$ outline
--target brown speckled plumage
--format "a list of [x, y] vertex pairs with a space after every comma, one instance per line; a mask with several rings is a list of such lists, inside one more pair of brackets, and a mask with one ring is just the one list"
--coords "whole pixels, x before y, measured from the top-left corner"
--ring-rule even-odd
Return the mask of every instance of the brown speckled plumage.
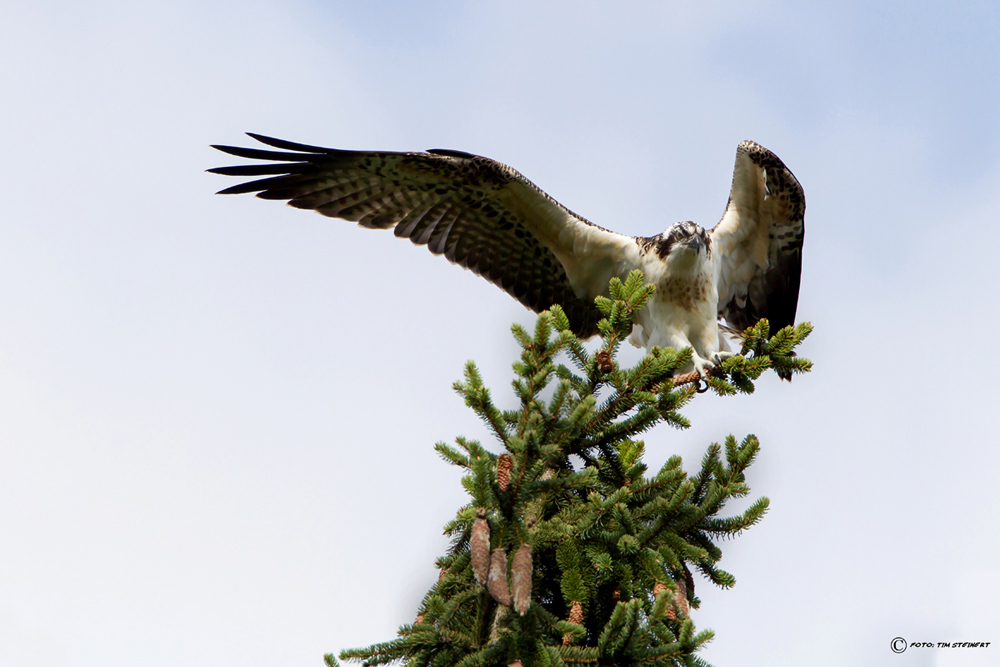
[[[763, 215], [768, 215], [768, 266], [751, 279], [744, 290], [725, 303], [720, 303], [719, 313], [737, 330], [744, 330], [764, 317], [768, 318], [772, 332], [794, 324], [799, 292], [804, 232], [805, 199], [803, 189], [794, 175], [775, 154], [752, 141], [742, 141], [738, 148], [738, 156], [742, 153], [764, 170], [766, 195], [762, 207]], [[727, 208], [732, 202], [732, 194]]]
[[[532, 310], [541, 311], [557, 303], [565, 309], [573, 329], [585, 337], [595, 333], [600, 314], [592, 300], [578, 298], [559, 259], [525, 227], [526, 212], [511, 191], [512, 187], [526, 188], [558, 206], [550, 197], [512, 168], [491, 159], [457, 151], [436, 149], [426, 152], [367, 152], [322, 148], [251, 134], [255, 139], [285, 152], [216, 145], [216, 149], [241, 157], [276, 162], [209, 169], [214, 173], [236, 176], [269, 176], [223, 189], [220, 194], [256, 193], [262, 199], [287, 200], [292, 207], [315, 210], [326, 216], [357, 222], [361, 226], [374, 229], [394, 229], [395, 236], [406, 238], [489, 280]], [[592, 224], [566, 210], [583, 223]]]

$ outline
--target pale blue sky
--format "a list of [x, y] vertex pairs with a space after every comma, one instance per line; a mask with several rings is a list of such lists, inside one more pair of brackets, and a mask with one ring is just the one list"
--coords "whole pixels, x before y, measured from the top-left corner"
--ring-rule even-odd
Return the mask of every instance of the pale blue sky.
[[[438, 460], [431, 445], [458, 435], [489, 437], [449, 387], [474, 358], [499, 399], [505, 395], [515, 346], [506, 333], [511, 321], [532, 322], [531, 315], [495, 287], [403, 241], [252, 197], [215, 197], [228, 180], [203, 171], [230, 161], [207, 144], [245, 142], [244, 130], [334, 147], [408, 150], [448, 146], [507, 161], [570, 208], [604, 227], [650, 235], [687, 218], [711, 227], [725, 208], [737, 142], [753, 138], [781, 156], [805, 187], [808, 212], [800, 317], [818, 327], [803, 349], [817, 370], [789, 385], [767, 378], [753, 397], [697, 400], [689, 432], [656, 429], [646, 440], [651, 465], [680, 452], [691, 469], [710, 441], [756, 432], [765, 447], [749, 481], [773, 506], [763, 523], [722, 548], [738, 584], [727, 592], [699, 582], [696, 624], [718, 632], [703, 656], [716, 665], [988, 665], [1000, 661], [1000, 511], [996, 359], [1000, 185], [1000, 11], [991, 3], [852, 3], [354, 2], [7, 2], [0, 5], [0, 314], [0, 665], [319, 665], [323, 653], [392, 638], [436, 576], [432, 561], [447, 547], [440, 529], [463, 500], [458, 471]], [[985, 652], [888, 651], [899, 634], [914, 641], [995, 641]]]

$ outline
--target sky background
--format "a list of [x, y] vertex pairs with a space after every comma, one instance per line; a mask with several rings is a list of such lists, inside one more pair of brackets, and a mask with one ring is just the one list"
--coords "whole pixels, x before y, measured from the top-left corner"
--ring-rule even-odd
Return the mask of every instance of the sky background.
[[[441, 462], [431, 446], [459, 435], [490, 439], [450, 386], [474, 358], [500, 404], [512, 407], [510, 322], [533, 323], [533, 316], [489, 283], [388, 235], [250, 197], [213, 196], [235, 181], [203, 170], [235, 161], [209, 148], [210, 143], [248, 144], [244, 130], [339, 148], [406, 150], [456, 147], [511, 164], [568, 207], [604, 227], [649, 236], [682, 219], [713, 226], [726, 205], [737, 143], [752, 138], [777, 153], [802, 182], [809, 206], [799, 316], [817, 327], [802, 349], [816, 369], [789, 385], [768, 376], [750, 398], [699, 397], [688, 410], [691, 430], [656, 429], [645, 438], [651, 468], [677, 452], [692, 471], [708, 443], [755, 432], [764, 447], [748, 481], [772, 506], [763, 523], [722, 547], [738, 585], [725, 592], [700, 579], [695, 624], [717, 632], [702, 656], [716, 665], [1000, 665], [1000, 519], [997, 363], [1000, 173], [1000, 8], [989, 2], [298, 2], [152, 0], [79, 3], [0, 1], [0, 664], [16, 666], [319, 666], [325, 653], [392, 639], [435, 579], [434, 560], [448, 545], [440, 530], [465, 500], [458, 469]], [[992, 641], [989, 649], [888, 649], [897, 635], [916, 642]]]

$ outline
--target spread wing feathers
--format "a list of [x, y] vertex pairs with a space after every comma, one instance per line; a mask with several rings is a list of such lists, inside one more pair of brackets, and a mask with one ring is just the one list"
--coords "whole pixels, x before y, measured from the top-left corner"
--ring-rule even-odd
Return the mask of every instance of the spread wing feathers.
[[805, 207], [804, 193], [798, 181], [777, 156], [754, 142], [744, 141], [738, 146], [731, 194], [723, 217], [711, 233], [714, 246], [720, 249], [719, 314], [732, 326], [742, 331], [764, 317], [768, 318], [772, 332], [794, 323], [800, 281]]
[[252, 134], [253, 138], [280, 151], [224, 146], [213, 147], [234, 156], [271, 162], [210, 169], [213, 173], [236, 176], [264, 176], [223, 190], [219, 194], [255, 193], [263, 199], [288, 200], [289, 205], [356, 222], [366, 228], [388, 229], [489, 280], [537, 312], [557, 303], [564, 307], [574, 331], [583, 336], [593, 335], [601, 315], [592, 301], [615, 275], [622, 277], [639, 264], [636, 239], [605, 230], [572, 213], [510, 167], [490, 159], [458, 151], [437, 150], [421, 153], [352, 151], [315, 147]]

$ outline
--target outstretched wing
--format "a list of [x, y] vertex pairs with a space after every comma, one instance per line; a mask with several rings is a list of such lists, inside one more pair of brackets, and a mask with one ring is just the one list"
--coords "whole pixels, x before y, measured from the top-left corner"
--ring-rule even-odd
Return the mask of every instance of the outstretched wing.
[[288, 200], [289, 205], [356, 222], [372, 229], [394, 229], [395, 236], [404, 237], [491, 281], [537, 313], [558, 302], [565, 310], [574, 331], [583, 337], [592, 335], [601, 316], [592, 299], [605, 291], [611, 276], [623, 277], [638, 264], [638, 247], [634, 238], [602, 229], [563, 207], [515, 170], [494, 160], [457, 151], [435, 149], [425, 153], [351, 151], [316, 147], [250, 134], [253, 138], [282, 152], [229, 146], [213, 146], [231, 155], [270, 162], [209, 169], [214, 173], [236, 176], [265, 176], [224, 189], [219, 194], [254, 193], [265, 199]]
[[719, 315], [740, 332], [765, 317], [769, 320], [772, 332], [794, 323], [800, 282], [805, 204], [803, 189], [795, 177], [776, 155], [752, 141], [743, 141], [738, 147], [731, 194], [724, 216], [712, 231], [713, 246], [720, 254]]

